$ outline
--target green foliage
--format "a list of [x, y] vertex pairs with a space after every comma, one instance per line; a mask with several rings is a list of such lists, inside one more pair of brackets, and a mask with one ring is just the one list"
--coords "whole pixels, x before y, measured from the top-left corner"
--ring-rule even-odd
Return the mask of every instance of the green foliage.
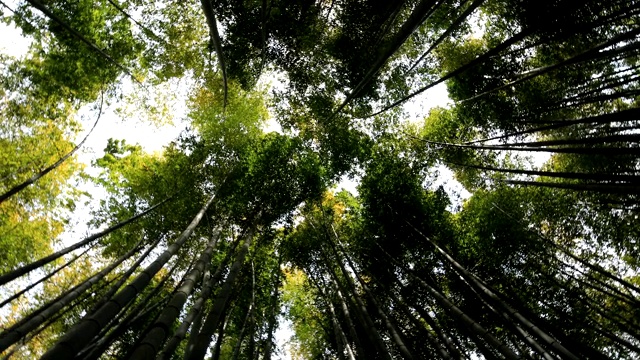
[[190, 110], [189, 117], [193, 126], [198, 133], [208, 150], [208, 162], [215, 166], [219, 172], [226, 173], [237, 163], [242, 152], [262, 133], [261, 127], [268, 118], [265, 101], [265, 93], [261, 91], [244, 91], [233, 81], [228, 84], [228, 92], [226, 109], [223, 103], [223, 92], [220, 78], [208, 79], [204, 86], [194, 89], [190, 98]]
[[252, 143], [250, 147], [241, 154], [241, 161], [229, 176], [221, 190], [221, 196], [229, 198], [229, 214], [238, 219], [245, 217], [251, 219], [256, 216], [264, 223], [268, 224], [278, 219], [291, 211], [304, 200], [318, 198], [325, 185], [325, 172], [318, 155], [312, 151], [298, 138], [292, 138], [274, 133], [263, 136]]
[[308, 359], [320, 359], [327, 349], [325, 348], [327, 340], [324, 326], [326, 326], [324, 316], [319, 310], [316, 304], [317, 299], [312, 287], [304, 272], [296, 269], [290, 269], [285, 272], [285, 277], [282, 290], [283, 292], [282, 298], [286, 311], [285, 319], [291, 322], [295, 335], [288, 342], [289, 350], [293, 358]]
[[[45, 98], [52, 96], [83, 101], [93, 101], [105, 87], [115, 81], [122, 71], [55, 21], [35, 13], [29, 5], [24, 4], [17, 11], [13, 19], [28, 35], [32, 35], [36, 41], [32, 43], [31, 56], [24, 60], [22, 75], [36, 87], [40, 97]], [[49, 1], [45, 3], [49, 10], [68, 25], [110, 56], [118, 64], [126, 66], [136, 58], [141, 49], [141, 44], [134, 38], [129, 20], [107, 1], [94, 2], [90, 1], [59, 2]]]
[[[152, 87], [182, 82], [192, 85], [187, 103], [187, 129], [159, 153], [148, 154], [139, 146], [111, 138], [94, 164], [102, 172], [93, 180], [108, 192], [90, 221], [96, 227], [119, 222], [171, 196], [173, 201], [101, 240], [93, 255], [107, 263], [140, 241], [145, 245], [160, 239], [156, 254], [172, 243], [211, 196], [216, 196], [195, 231], [170, 261], [178, 270], [150, 303], [141, 301], [160, 282], [156, 277], [124, 311], [129, 314], [143, 313], [108, 349], [109, 356], [126, 357], [164, 306], [150, 307], [180, 285], [178, 279], [198, 258], [215, 228], [222, 234], [209, 272], [220, 266], [221, 277], [204, 309], [209, 312], [221, 289], [233, 289], [223, 315], [222, 358], [267, 358], [281, 307], [295, 332], [290, 351], [295, 359], [343, 358], [350, 352], [357, 358], [433, 358], [446, 351], [455, 357], [564, 357], [556, 345], [566, 346], [578, 359], [633, 358], [638, 336], [637, 292], [628, 282], [638, 285], [637, 129], [638, 79], [637, 2], [552, 0], [542, 4], [508, 0], [386, 3], [373, 1], [218, 1], [211, 4], [220, 32], [228, 82], [218, 74], [202, 9], [197, 2], [83, 1], [47, 1], [46, 8], [113, 59], [109, 60], [62, 26], [24, 3], [10, 19], [34, 40], [28, 55], [19, 60], [2, 57], [0, 148], [0, 191], [9, 189], [58, 159], [73, 146], [71, 138], [79, 129], [77, 110], [99, 98], [109, 103], [122, 91], [123, 67], [150, 88], [135, 88], [121, 116], [141, 111], [161, 124], [169, 108]], [[82, 166], [72, 159], [38, 182], [0, 205], [0, 274], [49, 253], [80, 193], [68, 181], [82, 176]], [[411, 91], [445, 81], [453, 105], [432, 109], [421, 125], [404, 124], [400, 107], [370, 119], [366, 115], [406, 97]], [[41, 354], [90, 307], [82, 305], [43, 332], [22, 354]], [[444, 186], [435, 189], [436, 165], [445, 165], [472, 195], [454, 211]], [[90, 272], [83, 266], [71, 267], [43, 286], [38, 304]], [[237, 258], [234, 282], [226, 282], [230, 259], [239, 254], [233, 245], [248, 234], [256, 234], [246, 258]], [[360, 179], [357, 195], [327, 191], [344, 174]], [[277, 74], [285, 80], [272, 95], [257, 85], [262, 74]], [[547, 151], [552, 154], [538, 172], [521, 150]], [[271, 115], [283, 126], [285, 134], [262, 132]], [[205, 286], [197, 284], [185, 303], [192, 306]], [[479, 10], [454, 27], [457, 18], [479, 3]], [[19, 314], [27, 313], [21, 300], [11, 304]], [[514, 185], [514, 181], [538, 181], [527, 187]], [[594, 186], [597, 192], [576, 191], [581, 186]]]
[[[54, 108], [51, 103], [33, 101], [28, 93], [24, 99], [12, 88], [17, 77], [7, 73], [3, 78], [2, 93], [7, 100], [0, 109], [0, 192], [4, 193], [54, 163], [74, 147], [68, 131], [75, 133], [75, 128], [67, 129], [68, 124], [75, 124], [73, 111], [65, 106]], [[74, 182], [80, 182], [83, 166], [72, 157], [47, 176], [0, 204], [0, 246], [3, 250], [0, 256], [0, 273], [15, 268], [18, 264], [29, 262], [50, 252], [52, 243], [62, 232], [68, 217], [68, 212], [73, 210], [80, 194], [74, 187]]]

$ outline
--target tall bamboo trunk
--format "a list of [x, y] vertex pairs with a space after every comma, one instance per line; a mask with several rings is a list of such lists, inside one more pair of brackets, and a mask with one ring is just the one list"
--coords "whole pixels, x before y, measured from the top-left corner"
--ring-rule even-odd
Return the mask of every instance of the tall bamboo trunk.
[[95, 337], [103, 327], [109, 323], [111, 319], [117, 315], [127, 304], [135, 299], [139, 293], [143, 291], [155, 275], [178, 251], [191, 235], [203, 217], [206, 211], [216, 198], [214, 194], [205, 204], [200, 210], [185, 230], [176, 240], [173, 244], [142, 272], [129, 284], [115, 295], [111, 300], [104, 305], [94, 314], [86, 317], [70, 329], [42, 358], [44, 360], [71, 359]]
[[437, 289], [430, 285], [411, 270], [401, 264], [380, 247], [383, 252], [392, 262], [420, 284], [436, 301], [442, 308], [448, 312], [451, 317], [457, 320], [472, 334], [477, 338], [476, 344], [480, 347], [484, 347], [485, 343], [490, 345], [499, 352], [506, 358], [512, 360], [521, 358], [470, 316], [463, 311], [453, 303]]
[[357, 333], [353, 319], [350, 312], [349, 307], [340, 289], [336, 286], [335, 290], [338, 298], [349, 329], [349, 332], [353, 341], [358, 358], [358, 359], [362, 359], [366, 358], [364, 353], [364, 349], [362, 344]]
[[339, 354], [341, 358], [344, 358], [344, 352], [346, 352], [348, 360], [356, 360], [352, 350], [347, 337], [338, 320], [336, 314], [333, 304], [329, 300], [328, 306], [332, 321], [333, 326], [336, 334], [336, 339], [338, 344], [341, 349]]
[[199, 297], [190, 308], [188, 313], [171, 338], [167, 342], [156, 358], [158, 360], [169, 360], [179, 345], [186, 336], [189, 328], [195, 319], [202, 311], [206, 301], [208, 298], [213, 284], [211, 274], [209, 269], [207, 269], [203, 278], [203, 286]]
[[278, 261], [277, 267], [274, 272], [273, 290], [271, 310], [268, 321], [268, 330], [267, 337], [264, 344], [264, 351], [263, 360], [271, 360], [272, 351], [273, 343], [273, 337], [275, 329], [277, 325], [279, 308], [279, 295], [280, 273], [281, 273], [280, 266], [280, 258]]
[[109, 300], [121, 287], [129, 278], [131, 275], [156, 247], [162, 238], [158, 238], [154, 243], [150, 245], [148, 249], [137, 259], [121, 277], [120, 280], [109, 289], [87, 312], [87, 314], [92, 314]]
[[[79, 305], [90, 299], [92, 294], [87, 292], [82, 296], [78, 298], [71, 304], [54, 316], [47, 319], [48, 320], [35, 330], [31, 332], [20, 341], [3, 354], [3, 360], [8, 360], [16, 353], [25, 345], [35, 338], [43, 331], [53, 324], [67, 315], [74, 309]], [[110, 282], [106, 282], [103, 287], [109, 286]]]
[[[317, 280], [312, 277], [310, 272], [308, 272], [308, 277], [316, 288], [321, 296], [324, 298], [327, 303], [332, 318], [332, 322], [334, 322], [334, 328], [337, 326], [338, 335], [335, 335], [342, 339], [342, 343], [344, 344], [344, 348], [350, 360], [355, 358], [350, 342], [339, 321], [331, 298], [329, 296], [320, 285]], [[363, 358], [366, 356], [362, 352], [362, 346], [359, 340], [347, 305], [342, 297], [341, 291], [337, 288], [333, 290], [339, 293], [338, 298], [343, 308], [343, 312], [345, 316], [347, 324], [358, 354], [358, 358]], [[323, 286], [326, 286], [323, 280]], [[344, 357], [344, 354], [340, 355]]]
[[4, 307], [7, 304], [18, 298], [33, 288], [49, 279], [62, 270], [66, 268], [71, 264], [84, 255], [93, 247], [89, 247], [79, 254], [74, 256], [68, 261], [64, 264], [40, 279], [6, 299], [0, 303], [0, 308]]
[[339, 112], [353, 99], [357, 98], [365, 87], [369, 84], [388, 60], [406, 41], [409, 37], [426, 19], [427, 14], [429, 14], [434, 6], [435, 0], [421, 0], [415, 6], [411, 13], [406, 20], [394, 35], [382, 48], [378, 49], [378, 55], [372, 63], [367, 72], [360, 81], [348, 95], [341, 105], [337, 109], [334, 114]]
[[[222, 261], [217, 267], [215, 272], [211, 278], [211, 288], [207, 296], [207, 300], [211, 296], [213, 289], [213, 284], [218, 284], [221, 280], [224, 270], [227, 264], [231, 258], [236, 248], [241, 241], [239, 238], [238, 240], [234, 241], [232, 246], [226, 251], [225, 257]], [[197, 340], [197, 334], [201, 331], [203, 318], [205, 314], [204, 307], [204, 300], [203, 302], [203, 308], [199, 310], [194, 319], [191, 325], [191, 329], [189, 333], [189, 337], [186, 349], [191, 349], [194, 347]], [[188, 352], [185, 349], [185, 357]]]
[[174, 293], [171, 299], [145, 337], [136, 348], [130, 358], [134, 360], [139, 360], [155, 358], [157, 353], [169, 334], [174, 321], [178, 318], [182, 308], [193, 291], [196, 285], [201, 280], [206, 267], [211, 261], [211, 257], [219, 239], [220, 231], [217, 231], [212, 237], [206, 248], [196, 262], [194, 267], [185, 278], [184, 282]]
[[152, 290], [142, 299], [134, 307], [132, 302], [109, 323], [101, 331], [94, 339], [91, 344], [80, 351], [77, 358], [85, 360], [97, 360], [117, 338], [124, 334], [127, 329], [149, 305], [153, 299], [157, 297], [159, 293], [178, 267], [177, 261], [168, 272]]
[[[460, 353], [453, 347], [454, 351], [453, 352], [447, 343], [448, 350], [441, 344], [442, 337], [433, 335], [419, 319], [412, 313], [407, 304], [398, 297], [393, 290], [386, 288], [385, 289], [395, 304], [394, 308], [398, 308], [405, 318], [409, 320], [420, 333], [425, 335], [429, 343], [432, 344], [442, 359], [449, 360], [453, 360], [456, 355], [459, 360], [463, 359]], [[430, 328], [436, 333], [438, 332], [432, 327]], [[451, 356], [450, 352], [456, 354]]]
[[552, 120], [547, 122], [552, 124], [550, 125], [540, 126], [525, 130], [508, 133], [492, 137], [472, 141], [464, 143], [466, 145], [490, 141], [531, 134], [550, 130], [554, 130], [575, 125], [584, 124], [605, 124], [617, 122], [635, 121], [640, 115], [640, 108], [632, 108], [612, 113], [593, 116], [578, 119], [568, 120]]
[[0, 204], [11, 197], [34, 183], [41, 178], [46, 175], [50, 172], [55, 169], [63, 163], [74, 154], [77, 150], [81, 148], [86, 141], [97, 125], [101, 117], [102, 113], [103, 99], [101, 98], [100, 106], [97, 118], [93, 125], [89, 131], [85, 136], [81, 142], [77, 144], [74, 148], [64, 155], [57, 160], [56, 162], [30, 177], [30, 178], [19, 184], [13, 187], [4, 193], [0, 195]]
[[1, 286], [15, 279], [47, 264], [73, 251], [107, 235], [116, 230], [146, 215], [165, 203], [172, 198], [168, 198], [140, 213], [130, 218], [88, 237], [81, 241], [57, 252], [5, 274], [0, 277], [0, 286]]
[[252, 241], [254, 234], [253, 228], [250, 228], [244, 236], [245, 240], [237, 254], [234, 262], [230, 269], [229, 273], [213, 305], [211, 310], [206, 319], [201, 330], [197, 335], [197, 339], [192, 349], [188, 348], [185, 352], [185, 359], [194, 360], [198, 360], [204, 358], [213, 334], [218, 327], [229, 299], [231, 295], [231, 291], [237, 279], [237, 277], [242, 267]]
[[212, 356], [211, 360], [219, 360], [220, 356], [222, 343], [224, 339], [224, 335], [226, 328], [228, 324], [228, 320], [223, 319], [220, 323], [217, 333], [218, 333], [214, 347]]
[[[355, 275], [358, 281], [381, 318], [390, 334], [392, 339], [396, 344], [400, 352], [405, 359], [413, 359], [414, 357], [403, 339], [403, 337], [397, 328], [375, 298], [367, 284], [363, 281], [353, 263], [340, 244], [338, 242], [337, 244], [341, 251], [338, 251], [333, 241], [329, 240], [330, 244], [336, 257], [338, 257], [338, 262], [340, 262], [340, 252], [345, 259]], [[336, 242], [338, 241], [338, 237], [335, 233], [335, 229], [333, 229], [336, 238]]]
[[43, 323], [49, 318], [53, 316], [64, 307], [80, 296], [86, 291], [105, 277], [109, 273], [123, 262], [134, 254], [140, 249], [136, 246], [123, 255], [104, 269], [84, 281], [70, 290], [58, 296], [58, 297], [44, 305], [36, 311], [15, 324], [0, 335], [0, 353]]
[[472, 101], [487, 95], [506, 88], [510, 88], [525, 81], [550, 72], [566, 66], [613, 56], [626, 51], [633, 51], [636, 44], [624, 45], [621, 49], [605, 50], [619, 43], [629, 42], [640, 34], [640, 29], [634, 29], [618, 35], [586, 50], [580, 53], [558, 62], [552, 65], [545, 66], [528, 71], [517, 79], [478, 94], [462, 101]]
[[[437, 249], [438, 252], [443, 255], [450, 265], [467, 281], [476, 289], [487, 297], [492, 302], [503, 309], [505, 312], [500, 312], [508, 321], [513, 318], [527, 330], [533, 334], [555, 351], [568, 359], [578, 360], [580, 358], [563, 346], [559, 341], [543, 331], [531, 321], [526, 318], [502, 299], [480, 279], [465, 268], [454, 259], [442, 248], [410, 223], [407, 220], [406, 223]], [[547, 353], [546, 357], [550, 356]]]
[[441, 77], [437, 80], [430, 83], [392, 103], [385, 106], [381, 109], [365, 116], [364, 118], [368, 118], [376, 116], [389, 110], [438, 85], [474, 67], [483, 63], [487, 60], [499, 54], [513, 45], [524, 39], [533, 32], [529, 29], [525, 29], [499, 44], [473, 60], [453, 70]]
[[[237, 360], [240, 353], [241, 346], [244, 340], [246, 333], [247, 329], [252, 327], [252, 325], [255, 303], [255, 272], [253, 262], [251, 262], [252, 276], [251, 301], [246, 315], [239, 335], [235, 345], [232, 357], [233, 360]], [[246, 357], [250, 359], [253, 357], [251, 356]]]
[[613, 181], [635, 183], [640, 183], [640, 176], [636, 175], [618, 174], [592, 173], [561, 172], [518, 169], [509, 169], [487, 166], [443, 161], [444, 163], [468, 168], [513, 174], [538, 176], [558, 178], [584, 180], [607, 181]]
[[[347, 290], [349, 294], [354, 300], [356, 304], [356, 312], [369, 339], [376, 348], [379, 355], [386, 360], [392, 360], [391, 355], [387, 346], [384, 342], [369, 313], [364, 303], [358, 294], [353, 280], [348, 273], [341, 262], [337, 258], [336, 263], [347, 283]], [[339, 278], [333, 269], [331, 261], [329, 261], [329, 257], [326, 253], [325, 259], [326, 265], [333, 277], [334, 285], [339, 285]]]

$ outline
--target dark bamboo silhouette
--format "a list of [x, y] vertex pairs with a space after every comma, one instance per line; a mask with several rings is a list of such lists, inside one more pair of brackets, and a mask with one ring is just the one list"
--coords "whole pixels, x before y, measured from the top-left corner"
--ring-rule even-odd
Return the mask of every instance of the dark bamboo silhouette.
[[51, 359], [72, 358], [93, 339], [108, 322], [121, 311], [123, 307], [134, 299], [149, 283], [153, 277], [177, 252], [187, 240], [193, 232], [206, 212], [215, 199], [215, 195], [211, 197], [196, 215], [189, 225], [175, 241], [175, 242], [129, 284], [98, 310], [94, 314], [90, 314], [84, 318], [67, 332], [50, 350], [45, 353], [42, 359]]
[[102, 93], [101, 94], [101, 100], [97, 118], [92, 127], [82, 140], [81, 142], [51, 165], [42, 170], [20, 184], [13, 187], [1, 195], [0, 196], [0, 204], [22, 190], [33, 184], [38, 180], [50, 172], [58, 167], [74, 154], [78, 149], [82, 147], [97, 125], [101, 117], [103, 104]]
[[630, 31], [620, 34], [581, 53], [554, 64], [527, 71], [521, 74], [518, 79], [483, 92], [466, 99], [462, 100], [462, 102], [472, 101], [479, 98], [499, 90], [512, 87], [517, 84], [560, 68], [566, 66], [603, 58], [611, 57], [618, 54], [629, 51], [636, 51], [640, 44], [633, 42], [620, 48], [611, 50], [604, 50], [619, 43], [623, 43], [633, 39], [640, 34], [640, 29], [635, 29]]
[[[339, 287], [332, 288], [335, 293], [335, 296], [338, 298], [342, 312], [347, 323], [348, 331], [352, 341], [353, 341], [356, 353], [358, 359], [365, 358], [364, 348], [360, 339], [357, 332], [354, 321], [351, 315], [351, 312], [343, 294]], [[311, 276], [310, 277], [311, 272], [307, 272], [307, 273], [314, 284], [316, 284], [316, 288], [321, 292], [323, 287], [328, 289], [328, 286], [322, 280], [322, 287], [318, 284], [316, 280]], [[330, 302], [330, 299], [326, 299], [327, 302]], [[331, 282], [333, 283], [333, 278]]]
[[231, 296], [231, 291], [237, 279], [238, 274], [243, 266], [244, 261], [250, 247], [254, 233], [254, 229], [249, 229], [244, 235], [244, 243], [237, 253], [233, 264], [230, 269], [226, 279], [216, 298], [211, 310], [207, 316], [201, 330], [197, 335], [197, 339], [192, 349], [188, 348], [185, 352], [185, 359], [194, 360], [203, 358], [207, 350], [213, 334], [218, 328], [221, 321], [224, 316], [224, 311]]
[[185, 303], [202, 277], [206, 267], [211, 261], [211, 256], [219, 240], [220, 230], [211, 237], [212, 238], [192, 269], [185, 278], [184, 282], [175, 292], [169, 302], [156, 321], [151, 327], [144, 338], [134, 351], [130, 358], [133, 359], [145, 359], [155, 357], [161, 346], [170, 332], [171, 327], [179, 315]]
[[462, 149], [485, 150], [513, 151], [536, 152], [561, 153], [575, 154], [598, 155], [608, 155], [612, 156], [619, 155], [627, 155], [640, 156], [640, 147], [602, 147], [598, 148], [588, 147], [519, 147], [507, 145], [466, 145], [432, 141], [424, 139], [420, 140], [424, 142], [433, 145], [443, 147], [458, 148]]
[[541, 181], [532, 181], [510, 180], [503, 180], [504, 183], [508, 184], [530, 186], [557, 188], [580, 191], [588, 191], [619, 194], [632, 195], [640, 194], [640, 186], [633, 184], [596, 184], [574, 183], [545, 182]]
[[430, 46], [413, 64], [407, 71], [405, 74], [407, 75], [410, 73], [439, 45], [448, 37], [450, 36], [452, 32], [459, 28], [462, 24], [485, 0], [476, 0], [470, 4], [456, 19]]
[[241, 345], [242, 345], [248, 329], [251, 325], [252, 319], [254, 317], [255, 297], [255, 271], [253, 261], [251, 264], [252, 273], [251, 300], [244, 319], [243, 322], [240, 333], [236, 339], [236, 343], [234, 347], [232, 355], [232, 359], [234, 360], [238, 359], [240, 353]]
[[[400, 301], [393, 291], [389, 291], [388, 294], [395, 304], [394, 308], [399, 310], [402, 315], [414, 326], [422, 336], [426, 338], [429, 344], [435, 348], [440, 358], [448, 360], [454, 358], [444, 346], [436, 336], [429, 331], [420, 320], [413, 315], [404, 302]], [[461, 355], [457, 358], [460, 359]]]
[[541, 121], [550, 125], [542, 126], [520, 131], [511, 132], [506, 134], [472, 141], [463, 143], [465, 145], [469, 145], [477, 143], [508, 138], [513, 137], [551, 130], [554, 130], [580, 124], [606, 124], [616, 122], [636, 121], [640, 119], [640, 108], [631, 108], [633, 109], [622, 110], [617, 112], [587, 117], [579, 119], [568, 120], [558, 119]]
[[[228, 324], [228, 320], [223, 318], [221, 322], [217, 331], [217, 336], [215, 344], [213, 353], [212, 360], [219, 360], [221, 349], [222, 344], [226, 327]], [[227, 316], [227, 314], [226, 314], [222, 316]]]
[[405, 42], [409, 37], [425, 20], [434, 7], [435, 0], [421, 0], [415, 7], [408, 18], [390, 41], [379, 51], [379, 55], [372, 64], [367, 72], [342, 103], [334, 112], [334, 116], [341, 111], [352, 100], [358, 97], [363, 89], [369, 84], [384, 65], [397, 51]]
[[411, 351], [406, 344], [396, 325], [391, 321], [389, 317], [381, 307], [369, 288], [359, 275], [358, 271], [353, 263], [339, 243], [338, 235], [332, 227], [333, 232], [335, 236], [335, 243], [328, 235], [328, 241], [336, 257], [339, 262], [341, 257], [345, 259], [348, 265], [351, 269], [374, 308], [375, 308], [390, 334], [392, 339], [397, 346], [400, 352], [405, 359], [413, 359], [414, 357]]
[[271, 306], [268, 320], [268, 324], [267, 337], [264, 343], [263, 360], [271, 360], [272, 351], [273, 345], [273, 338], [276, 326], [277, 326], [277, 313], [279, 312], [280, 298], [279, 290], [281, 270], [280, 271], [281, 260], [279, 257], [274, 273], [272, 302]]
[[461, 322], [472, 334], [478, 338], [477, 345], [482, 347], [484, 343], [492, 346], [496, 350], [500, 352], [506, 359], [519, 359], [519, 356], [476, 321], [454, 304], [437, 289], [431, 286], [413, 271], [408, 269], [395, 259], [388, 254], [381, 246], [380, 248], [390, 261], [416, 281], [431, 295], [442, 308], [449, 312], [451, 317]]
[[570, 179], [604, 181], [613, 181], [634, 183], [640, 183], [640, 176], [636, 175], [615, 174], [595, 173], [556, 172], [550, 171], [527, 170], [521, 169], [509, 169], [478, 165], [469, 164], [465, 164], [454, 162], [442, 161], [447, 164], [469, 168], [505, 173], [548, 177]]
[[48, 274], [10, 297], [0, 303], [0, 309], [6, 305], [16, 299], [36, 286], [40, 284], [49, 279], [59, 272], [67, 267], [74, 262], [79, 258], [86, 254], [92, 248], [90, 247], [85, 250], [79, 254], [74, 256], [68, 261], [64, 264]]
[[[577, 63], [604, 58], [612, 58], [619, 54], [627, 52], [631, 53], [640, 45], [633, 43], [622, 46], [622, 48], [611, 50], [602, 50], [618, 43], [623, 43], [634, 38], [640, 31], [639, 29], [635, 29], [616, 36], [583, 52], [558, 63], [540, 68], [531, 70], [526, 73], [521, 74], [521, 77], [504, 85], [492, 89], [464, 100], [469, 101], [501, 89], [512, 86], [516, 84], [559, 68]], [[539, 29], [527, 28], [508, 39], [466, 64], [448, 73], [439, 79], [407, 95], [375, 112], [364, 117], [365, 118], [373, 117], [389, 110], [405, 102], [427, 90], [482, 63], [490, 58], [495, 56], [517, 43], [536, 33]], [[589, 26], [593, 27], [597, 24], [603, 24], [614, 20], [605, 18], [604, 19], [585, 25], [585, 28]], [[578, 32], [582, 29], [577, 28], [573, 30]], [[546, 38], [547, 41], [553, 38]]]
[[0, 335], [0, 353], [46, 321], [49, 317], [53, 316], [66, 306], [79, 297], [86, 291], [92, 287], [123, 262], [128, 259], [140, 250], [139, 243], [112, 263], [97, 273], [71, 289], [63, 293], [53, 300], [49, 302], [16, 323]]
[[493, 303], [502, 308], [507, 316], [507, 320], [511, 317], [521, 324], [525, 329], [533, 334], [559, 354], [566, 358], [578, 360], [580, 358], [571, 351], [564, 347], [559, 341], [543, 331], [532, 321], [522, 315], [519, 311], [515, 309], [504, 300], [479, 278], [470, 272], [449, 255], [445, 250], [415, 227], [409, 221], [405, 220], [406, 223], [423, 238], [436, 248], [436, 249], [461, 276], [480, 292], [488, 297]]
[[[567, 248], [559, 244], [536, 231], [528, 230], [534, 235], [548, 245], [558, 250], [580, 264], [597, 273], [623, 286], [629, 290], [640, 294], [640, 287], [633, 284], [608, 271], [599, 265], [590, 263], [590, 262], [574, 254]], [[508, 212], [503, 209], [494, 202], [491, 205], [500, 211], [514, 221], [524, 225], [524, 229], [531, 229], [525, 224], [523, 224], [522, 219], [517, 219]]]
[[[86, 292], [80, 297], [75, 300], [68, 306], [54, 316], [50, 317], [39, 327], [21, 339], [18, 343], [11, 347], [3, 355], [3, 360], [8, 360], [25, 345], [40, 334], [44, 330], [64, 317], [69, 315], [71, 311], [75, 309], [78, 305], [83, 304], [88, 301], [92, 294], [90, 292]], [[103, 286], [104, 287], [108, 286], [111, 282], [105, 282]]]
[[210, 32], [210, 40], [215, 50], [222, 76], [224, 93], [223, 108], [226, 108], [228, 92], [228, 85], [226, 68], [221, 39], [218, 31], [216, 18], [211, 4], [209, 0], [201, 0], [201, 4]]
[[500, 145], [533, 147], [555, 145], [570, 145], [579, 144], [581, 145], [611, 143], [611, 142], [632, 143], [636, 143], [640, 141], [640, 134], [617, 134], [615, 135], [600, 136], [574, 139], [561, 139], [538, 141], [517, 142]]
[[209, 269], [207, 269], [203, 277], [203, 285], [200, 296], [198, 298], [191, 307], [187, 315], [160, 352], [157, 357], [157, 359], [164, 359], [169, 360], [181, 342], [185, 337], [190, 327], [194, 320], [202, 311], [204, 304], [208, 298], [213, 286], [212, 279]]
[[[352, 298], [355, 303], [354, 308], [360, 322], [363, 326], [364, 330], [372, 344], [376, 347], [378, 354], [381, 358], [391, 360], [391, 355], [389, 349], [383, 340], [379, 331], [376, 327], [369, 313], [365, 304], [362, 300], [358, 293], [354, 282], [345, 268], [338, 258], [331, 260], [331, 256], [326, 249], [326, 253], [324, 257], [327, 269], [329, 270], [334, 286], [341, 288]], [[343, 287], [340, 282], [340, 278], [333, 268], [333, 266], [338, 267], [347, 285]]]
[[427, 90], [472, 68], [477, 65], [481, 64], [487, 60], [497, 55], [508, 48], [529, 36], [534, 31], [528, 30], [524, 30], [504, 41], [477, 58], [462, 66], [448, 73], [437, 80], [426, 85], [408, 95], [407, 95], [375, 112], [365, 116], [362, 118], [369, 118], [383, 113], [402, 104]]
[[93, 235], [92, 235], [77, 243], [48, 256], [0, 276], [0, 286], [1, 286], [15, 279], [47, 264], [63, 256], [100, 238], [148, 214], [171, 199], [172, 198], [168, 198], [144, 211]]

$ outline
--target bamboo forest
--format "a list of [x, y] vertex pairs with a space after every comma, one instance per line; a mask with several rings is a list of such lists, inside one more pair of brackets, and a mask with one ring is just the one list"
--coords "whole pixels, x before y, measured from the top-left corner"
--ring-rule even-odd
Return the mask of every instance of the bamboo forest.
[[0, 359], [347, 359], [640, 359], [640, 1], [636, 0], [173, 0], [1, 0], [0, 39], [0, 105]]

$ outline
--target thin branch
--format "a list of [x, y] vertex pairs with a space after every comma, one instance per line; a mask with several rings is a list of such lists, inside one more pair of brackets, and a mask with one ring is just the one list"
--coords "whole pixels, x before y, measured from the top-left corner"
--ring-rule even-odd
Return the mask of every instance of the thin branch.
[[228, 86], [226, 69], [221, 40], [217, 27], [217, 21], [216, 21], [212, 6], [209, 0], [201, 0], [202, 9], [206, 19], [208, 26], [210, 30], [210, 39], [214, 47], [218, 60], [222, 75], [223, 81], [224, 93], [223, 112], [226, 107], [227, 103], [228, 91]]
[[0, 196], [0, 204], [11, 197], [35, 182], [56, 168], [73, 155], [86, 141], [97, 125], [100, 119], [102, 114], [103, 100], [103, 92], [101, 92], [101, 97], [99, 111], [98, 116], [95, 122], [90, 130], [86, 135], [81, 142], [76, 145], [73, 149], [66, 154], [60, 158], [54, 163], [43, 170], [37, 173], [22, 183], [13, 187]]

